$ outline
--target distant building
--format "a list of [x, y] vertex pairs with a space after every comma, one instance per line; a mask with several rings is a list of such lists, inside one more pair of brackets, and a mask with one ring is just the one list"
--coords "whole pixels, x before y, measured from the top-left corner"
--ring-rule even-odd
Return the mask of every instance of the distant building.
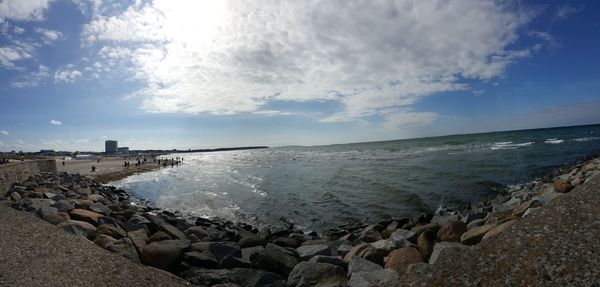
[[129, 154], [129, 148], [127, 147], [118, 147], [118, 153], [123, 154]]
[[54, 155], [55, 153], [55, 151], [51, 149], [42, 149], [41, 151], [40, 149], [40, 154], [43, 155]]
[[114, 154], [117, 152], [118, 148], [118, 142], [113, 140], [108, 140], [106, 141], [105, 142], [105, 153], [108, 154]]

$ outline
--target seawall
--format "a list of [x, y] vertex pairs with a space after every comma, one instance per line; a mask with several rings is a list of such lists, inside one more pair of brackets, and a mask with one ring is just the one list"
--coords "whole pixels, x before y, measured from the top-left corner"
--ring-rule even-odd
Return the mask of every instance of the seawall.
[[54, 159], [50, 159], [44, 160], [27, 161], [17, 162], [0, 165], [0, 196], [4, 198], [12, 183], [17, 182], [21, 182], [25, 180], [30, 176], [44, 172], [50, 172], [55, 174], [57, 171], [56, 163]]

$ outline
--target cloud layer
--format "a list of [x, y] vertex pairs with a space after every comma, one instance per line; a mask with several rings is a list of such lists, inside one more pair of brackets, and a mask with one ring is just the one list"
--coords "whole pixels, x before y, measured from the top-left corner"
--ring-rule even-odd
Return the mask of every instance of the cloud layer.
[[170, 112], [228, 114], [260, 111], [270, 101], [317, 101], [332, 100], [339, 103], [339, 111], [322, 117], [326, 122], [355, 120], [377, 115], [389, 120], [387, 125], [425, 123], [435, 120], [435, 114], [411, 112], [410, 106], [422, 98], [436, 93], [470, 89], [469, 80], [486, 81], [502, 74], [508, 65], [532, 53], [529, 49], [515, 50], [512, 46], [518, 39], [518, 30], [531, 18], [530, 14], [499, 1], [460, 0], [452, 1], [193, 1], [158, 0], [145, 4], [136, 3], [123, 11], [97, 15], [83, 29], [82, 42], [104, 56], [103, 66], [116, 66], [144, 84], [134, 95], [143, 97], [143, 109], [152, 112]]

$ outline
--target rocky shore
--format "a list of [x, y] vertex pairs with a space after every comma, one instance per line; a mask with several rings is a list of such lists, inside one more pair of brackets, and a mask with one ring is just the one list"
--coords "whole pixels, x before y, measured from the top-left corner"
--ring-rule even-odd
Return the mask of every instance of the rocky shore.
[[325, 231], [321, 234], [302, 232], [291, 224], [284, 230], [259, 230], [249, 225], [214, 219], [197, 218], [158, 209], [142, 203], [122, 190], [100, 184], [84, 176], [65, 173], [56, 175], [44, 173], [12, 186], [2, 203], [19, 210], [33, 213], [44, 220], [78, 236], [86, 238], [103, 248], [134, 261], [168, 271], [188, 281], [195, 286], [376, 286], [400, 280], [403, 276], [416, 274], [448, 256], [466, 251], [483, 241], [490, 240], [523, 218], [539, 212], [544, 205], [588, 181], [600, 171], [600, 158], [594, 158], [583, 162], [561, 168], [543, 177], [498, 193], [496, 196], [463, 209], [440, 208], [435, 214], [424, 214], [416, 218], [400, 218], [373, 223], [352, 223]]

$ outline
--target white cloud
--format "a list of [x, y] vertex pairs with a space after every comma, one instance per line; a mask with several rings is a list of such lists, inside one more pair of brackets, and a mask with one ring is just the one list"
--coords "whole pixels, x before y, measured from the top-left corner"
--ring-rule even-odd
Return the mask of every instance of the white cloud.
[[14, 33], [17, 34], [23, 34], [25, 31], [25, 29], [21, 27], [17, 26], [15, 26], [13, 30]]
[[52, 125], [62, 125], [62, 122], [58, 120], [50, 120], [49, 124], [50, 123]]
[[14, 62], [22, 60], [31, 58], [32, 54], [28, 50], [23, 47], [18, 46], [14, 45], [12, 46], [4, 47], [0, 47], [0, 64], [7, 68], [14, 68], [15, 66]]
[[43, 65], [39, 65], [37, 71], [33, 71], [28, 74], [21, 75], [10, 81], [10, 86], [16, 88], [24, 88], [37, 86], [41, 84], [44, 80], [50, 77], [49, 71], [48, 67]]
[[54, 77], [55, 82], [66, 82], [71, 83], [75, 81], [78, 78], [82, 76], [82, 74], [80, 71], [72, 69], [71, 70], [72, 66], [70, 67], [67, 65], [68, 66], [64, 69], [60, 69], [55, 72]]
[[49, 6], [49, 4], [53, 0], [4, 0], [0, 2], [0, 23], [6, 20], [4, 19], [9, 19], [21, 21], [38, 21], [44, 19], [44, 13]]
[[567, 18], [583, 10], [583, 8], [581, 7], [575, 7], [568, 5], [562, 5], [556, 9], [555, 16], [555, 20], [562, 20]]
[[396, 112], [385, 115], [384, 127], [391, 129], [397, 129], [401, 127], [410, 126], [417, 126], [431, 124], [436, 120], [437, 116], [435, 113], [427, 112], [421, 112], [399, 111], [401, 112]]
[[35, 32], [41, 34], [43, 38], [44, 43], [49, 44], [57, 40], [62, 37], [62, 33], [58, 31], [54, 30], [51, 30], [37, 27], [36, 29], [35, 27]]
[[[488, 81], [501, 75], [509, 65], [532, 53], [529, 48], [517, 49], [512, 47], [519, 39], [518, 30], [533, 17], [519, 6], [497, 1], [464, 0], [450, 1], [307, 1], [272, 2], [254, 1], [193, 1], [158, 0], [148, 3], [137, 3], [118, 13], [99, 14], [82, 29], [83, 44], [99, 51], [108, 67], [116, 59], [124, 59], [117, 67], [146, 85], [132, 95], [143, 97], [143, 109], [150, 112], [170, 112], [228, 114], [260, 111], [263, 105], [272, 101], [337, 101], [342, 111], [322, 118], [326, 122], [347, 121], [377, 115], [385, 116], [389, 125], [426, 123], [436, 117], [430, 113], [405, 112], [407, 108], [424, 97], [441, 92], [473, 89], [466, 83], [471, 80]], [[408, 121], [407, 115], [415, 116], [418, 121]]]
[[7, 136], [11, 134], [7, 131], [5, 130], [0, 130], [0, 135], [2, 135]]

